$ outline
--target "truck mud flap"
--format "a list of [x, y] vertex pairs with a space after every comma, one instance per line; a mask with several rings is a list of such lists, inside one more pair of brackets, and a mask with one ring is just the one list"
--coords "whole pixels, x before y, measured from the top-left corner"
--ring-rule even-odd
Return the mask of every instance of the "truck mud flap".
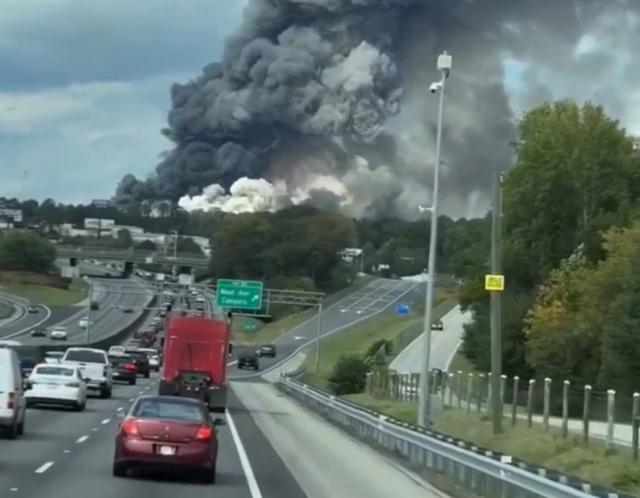
[[159, 395], [177, 395], [177, 391], [175, 382], [161, 381], [159, 385], [158, 392]]
[[227, 404], [227, 385], [223, 385], [216, 388], [210, 388], [208, 392], [209, 410], [213, 412], [223, 413], [225, 411]]

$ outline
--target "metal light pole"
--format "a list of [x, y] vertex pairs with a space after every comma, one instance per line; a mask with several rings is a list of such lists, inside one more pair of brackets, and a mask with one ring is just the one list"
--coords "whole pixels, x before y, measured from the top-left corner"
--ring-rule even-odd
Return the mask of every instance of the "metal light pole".
[[[491, 357], [491, 409], [493, 433], [498, 434], [503, 433], [502, 422], [502, 400], [500, 394], [500, 386], [502, 371], [502, 344], [501, 321], [501, 291], [491, 291], [490, 300]], [[491, 265], [491, 274], [496, 275], [501, 275], [501, 218], [502, 214], [501, 197], [501, 176], [496, 168], [493, 177], [492, 226]]]
[[[178, 236], [178, 232], [177, 230], [173, 230], [169, 232], [171, 233], [169, 234], [173, 235], [173, 259], [176, 260], [177, 258], [177, 250]], [[177, 266], [175, 262], [172, 268], [172, 273], [174, 277], [177, 275]]]
[[441, 159], [441, 149], [446, 83], [452, 64], [452, 58], [446, 51], [438, 57], [437, 66], [441, 73], [441, 80], [430, 85], [430, 92], [435, 93], [440, 91], [439, 100], [434, 177], [431, 212], [430, 235], [428, 262], [428, 275], [426, 286], [424, 321], [424, 350], [425, 358], [423, 359], [420, 380], [418, 415], [417, 425], [427, 426], [430, 415], [430, 378], [431, 330], [433, 303], [434, 282], [436, 270], [437, 230], [438, 212], [439, 178]]
[[320, 352], [321, 348], [322, 326], [322, 322], [323, 304], [321, 301], [318, 306], [318, 311], [316, 333], [316, 342], [314, 366], [315, 368], [315, 374], [318, 375], [320, 371]]

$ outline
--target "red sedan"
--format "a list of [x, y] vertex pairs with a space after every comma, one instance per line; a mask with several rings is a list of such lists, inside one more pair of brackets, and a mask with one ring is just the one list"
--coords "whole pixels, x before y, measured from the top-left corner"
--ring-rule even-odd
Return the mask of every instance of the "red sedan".
[[113, 475], [117, 477], [126, 477], [129, 468], [164, 468], [171, 467], [198, 471], [206, 482], [215, 483], [218, 446], [216, 426], [224, 425], [224, 420], [220, 419], [211, 420], [207, 406], [199, 400], [169, 396], [144, 396], [137, 399], [121, 423], [115, 442], [115, 452], [113, 466]]

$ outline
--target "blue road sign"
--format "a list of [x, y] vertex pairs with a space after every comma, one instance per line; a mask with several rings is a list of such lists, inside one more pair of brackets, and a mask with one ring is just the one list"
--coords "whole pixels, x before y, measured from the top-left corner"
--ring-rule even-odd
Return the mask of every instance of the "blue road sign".
[[410, 312], [410, 310], [409, 305], [400, 303], [396, 305], [395, 310], [396, 314], [399, 316], [408, 316]]

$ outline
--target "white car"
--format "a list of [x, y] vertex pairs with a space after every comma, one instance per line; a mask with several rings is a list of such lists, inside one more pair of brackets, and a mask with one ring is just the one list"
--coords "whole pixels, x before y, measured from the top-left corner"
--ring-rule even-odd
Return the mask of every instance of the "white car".
[[196, 298], [196, 302], [199, 303], [204, 303], [205, 301], [205, 299], [202, 295], [198, 295]]
[[70, 406], [79, 411], [83, 411], [86, 405], [87, 393], [87, 386], [78, 367], [74, 365], [54, 364], [43, 363], [36, 366], [28, 379], [27, 384], [30, 388], [26, 393], [27, 406], [44, 405], [57, 405]]
[[120, 355], [125, 354], [126, 348], [123, 346], [117, 345], [115, 346], [111, 346], [108, 351], [108, 355]]
[[51, 340], [59, 340], [66, 341], [68, 337], [66, 329], [60, 328], [56, 328], [52, 330], [51, 331], [49, 335], [49, 336]]
[[78, 326], [83, 329], [87, 328], [91, 323], [92, 326], [93, 322], [93, 321], [86, 317], [84, 317], [80, 319], [78, 323]]

